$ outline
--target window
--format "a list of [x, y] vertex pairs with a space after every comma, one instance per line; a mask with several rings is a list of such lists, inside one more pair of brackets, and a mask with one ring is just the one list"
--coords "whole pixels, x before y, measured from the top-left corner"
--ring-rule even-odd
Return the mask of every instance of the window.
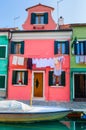
[[32, 13], [31, 16], [31, 24], [48, 24], [48, 13]]
[[49, 71], [49, 86], [65, 86], [65, 72], [63, 70], [61, 76], [55, 76], [53, 71]]
[[4, 75], [0, 75], [0, 89], [5, 89], [6, 81], [6, 76]]
[[6, 58], [6, 46], [0, 46], [0, 58]]
[[21, 42], [16, 42], [12, 41], [11, 44], [11, 54], [24, 54], [24, 42], [23, 41]]
[[43, 14], [40, 14], [36, 15], [36, 24], [44, 24], [44, 15]]
[[54, 54], [69, 54], [69, 42], [67, 41], [55, 41], [54, 44]]
[[28, 83], [28, 72], [26, 71], [13, 71], [12, 80], [12, 84], [17, 85], [27, 85]]
[[80, 42], [76, 42], [74, 45], [74, 54], [77, 55], [86, 55], [86, 41], [78, 41]]

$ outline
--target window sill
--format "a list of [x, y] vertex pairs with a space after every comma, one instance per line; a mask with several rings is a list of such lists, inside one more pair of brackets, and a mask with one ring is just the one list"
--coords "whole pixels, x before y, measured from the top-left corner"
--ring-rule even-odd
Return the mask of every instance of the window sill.
[[41, 24], [32, 24], [35, 25], [46, 25], [43, 23]]
[[13, 84], [13, 86], [26, 86], [28, 85], [20, 84]]
[[0, 60], [6, 60], [8, 58], [6, 57], [4, 58], [0, 58]]
[[51, 86], [49, 87], [56, 88], [63, 88], [65, 86], [61, 86], [57, 85], [55, 86]]

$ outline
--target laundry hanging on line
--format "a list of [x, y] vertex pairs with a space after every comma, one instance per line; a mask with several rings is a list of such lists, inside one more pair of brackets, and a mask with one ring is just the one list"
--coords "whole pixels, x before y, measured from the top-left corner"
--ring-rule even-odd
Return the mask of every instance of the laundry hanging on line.
[[12, 63], [14, 65], [24, 65], [24, 57], [17, 56], [13, 56]]

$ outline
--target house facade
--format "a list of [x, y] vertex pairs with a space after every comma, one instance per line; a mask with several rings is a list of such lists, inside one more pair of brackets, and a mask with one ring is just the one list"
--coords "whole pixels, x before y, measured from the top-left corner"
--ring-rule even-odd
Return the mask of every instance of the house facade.
[[8, 40], [9, 31], [2, 30], [2, 32], [0, 29], [0, 98], [6, 98], [7, 96], [7, 84], [8, 70], [8, 48], [9, 38]]
[[55, 10], [51, 7], [40, 4], [37, 5], [26, 9], [28, 13], [28, 14], [27, 18], [23, 25], [23, 30], [21, 31], [12, 31], [11, 34], [12, 36], [10, 42], [9, 66], [8, 77], [9, 77], [8, 82], [8, 99], [26, 100], [30, 100], [32, 97], [34, 101], [35, 100], [56, 101], [70, 101], [70, 42], [72, 34], [72, 30], [70, 29], [60, 30], [56, 29], [57, 25], [54, 21], [52, 17], [52, 11]]
[[71, 73], [70, 77], [71, 91], [71, 100], [80, 101], [85, 101], [86, 99], [86, 24], [72, 24], [71, 26], [73, 30], [73, 39], [71, 43], [71, 51], [70, 55], [71, 53], [70, 69]]

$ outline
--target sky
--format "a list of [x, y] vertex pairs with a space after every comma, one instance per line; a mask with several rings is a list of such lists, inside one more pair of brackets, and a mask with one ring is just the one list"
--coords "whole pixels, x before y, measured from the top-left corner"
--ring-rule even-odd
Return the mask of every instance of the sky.
[[27, 13], [28, 14], [26, 10], [25, 9], [38, 4], [40, 3], [45, 5], [50, 6], [54, 8], [53, 15], [53, 19], [54, 19], [56, 23], [61, 15], [64, 19], [64, 24], [79, 23], [86, 23], [86, 0], [1, 0], [0, 3], [0, 28], [18, 27], [20, 28], [18, 29], [22, 29], [22, 25], [25, 21], [27, 17]]

